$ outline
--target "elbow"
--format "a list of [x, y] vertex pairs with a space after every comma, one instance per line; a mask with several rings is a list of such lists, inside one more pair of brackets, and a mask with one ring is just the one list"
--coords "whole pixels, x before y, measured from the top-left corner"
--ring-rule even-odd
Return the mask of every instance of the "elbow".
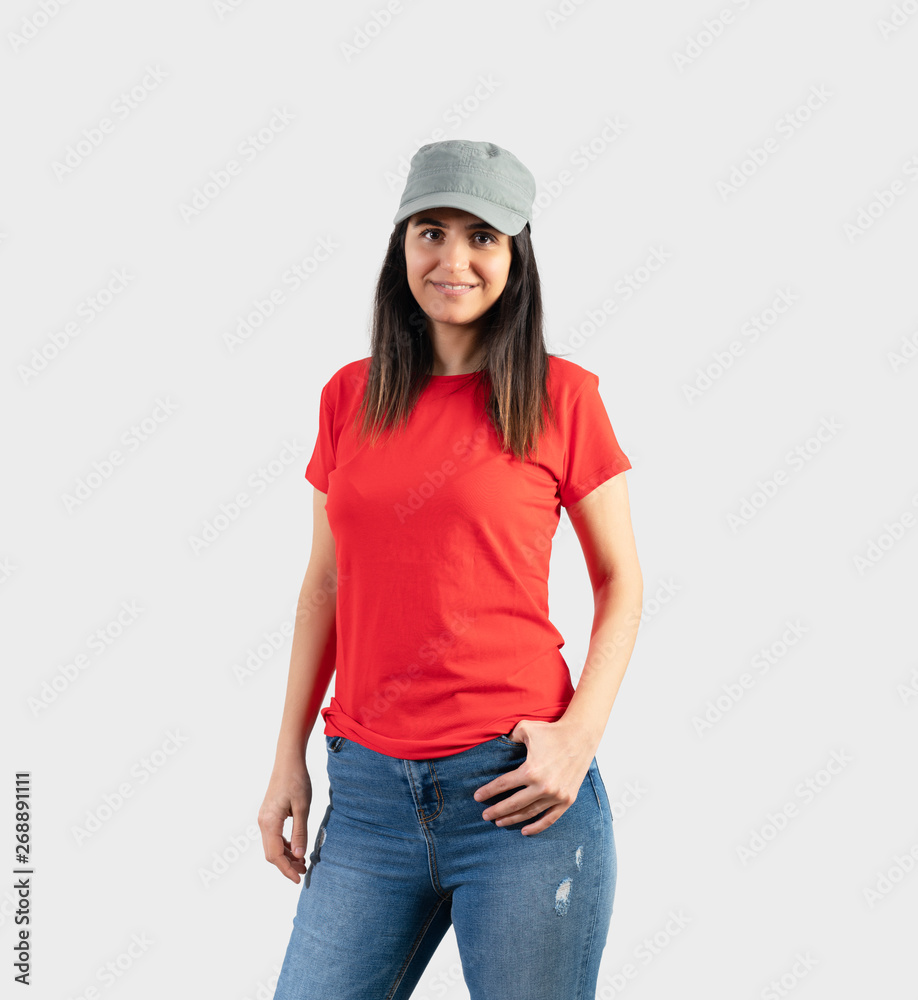
[[639, 565], [635, 562], [616, 566], [614, 569], [600, 577], [594, 586], [594, 602], [597, 606], [608, 601], [613, 601], [617, 604], [624, 604], [640, 618], [643, 605], [643, 576]]

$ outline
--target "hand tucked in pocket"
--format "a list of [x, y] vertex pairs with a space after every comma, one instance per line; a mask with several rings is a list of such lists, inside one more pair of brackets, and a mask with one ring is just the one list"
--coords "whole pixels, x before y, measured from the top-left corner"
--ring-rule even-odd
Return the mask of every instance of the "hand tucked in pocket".
[[583, 736], [561, 720], [550, 722], [523, 719], [509, 733], [509, 739], [524, 743], [527, 748], [527, 759], [518, 767], [479, 787], [474, 794], [475, 801], [484, 801], [510, 789], [519, 788], [516, 793], [485, 809], [481, 817], [502, 826], [518, 823], [545, 812], [537, 822], [522, 828], [521, 833], [528, 836], [538, 833], [555, 823], [575, 801], [594, 756], [595, 750], [583, 740]]

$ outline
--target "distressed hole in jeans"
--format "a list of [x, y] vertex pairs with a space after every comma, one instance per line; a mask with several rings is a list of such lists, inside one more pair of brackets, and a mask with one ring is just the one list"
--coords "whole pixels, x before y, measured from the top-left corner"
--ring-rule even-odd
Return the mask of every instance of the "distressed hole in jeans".
[[572, 883], [572, 878], [568, 877], [561, 882], [557, 888], [555, 895], [555, 901], [554, 905], [557, 915], [563, 915], [568, 911], [569, 905], [569, 900]]
[[309, 857], [309, 864], [304, 877], [306, 889], [310, 885], [312, 873], [316, 864], [320, 859], [320, 854], [321, 848], [326, 839], [327, 833], [327, 826], [332, 810], [332, 804], [330, 800], [317, 834], [314, 847]]

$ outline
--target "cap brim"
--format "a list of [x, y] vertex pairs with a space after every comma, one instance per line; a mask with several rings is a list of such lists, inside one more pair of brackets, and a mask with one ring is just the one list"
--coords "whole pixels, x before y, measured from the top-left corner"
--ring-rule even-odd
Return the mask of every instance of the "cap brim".
[[443, 193], [421, 196], [401, 206], [393, 220], [393, 226], [421, 210], [442, 207], [459, 209], [476, 215], [499, 231], [510, 236], [519, 234], [529, 221], [516, 213], [470, 194], [456, 193]]

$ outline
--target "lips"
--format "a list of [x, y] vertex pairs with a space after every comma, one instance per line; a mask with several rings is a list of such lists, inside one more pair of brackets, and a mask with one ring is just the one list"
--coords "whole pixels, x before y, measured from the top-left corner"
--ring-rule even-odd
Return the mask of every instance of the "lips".
[[443, 295], [447, 297], [459, 297], [469, 293], [473, 288], [478, 286], [473, 284], [463, 285], [459, 287], [449, 287], [448, 283], [432, 282], [433, 286]]

